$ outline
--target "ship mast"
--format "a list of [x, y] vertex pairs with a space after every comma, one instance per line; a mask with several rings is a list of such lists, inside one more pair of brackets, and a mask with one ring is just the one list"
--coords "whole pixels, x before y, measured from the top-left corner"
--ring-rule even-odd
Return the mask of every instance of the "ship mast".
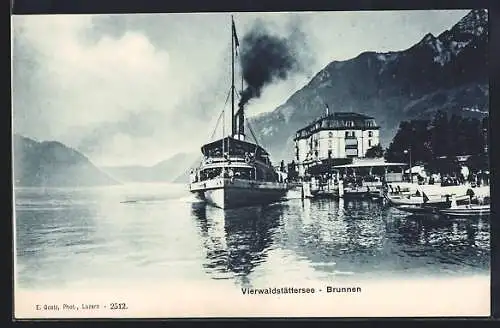
[[232, 130], [231, 135], [233, 138], [236, 133], [234, 113], [235, 106], [234, 105], [235, 96], [234, 73], [234, 45], [235, 27], [233, 17], [231, 14], [231, 69], [231, 76], [232, 80], [231, 89], [231, 118]]
[[[237, 50], [239, 46], [238, 36], [237, 35], [234, 21], [233, 16], [231, 16], [232, 24], [232, 35], [231, 50], [232, 54], [231, 59], [231, 69], [232, 83], [231, 87], [232, 115], [232, 134], [233, 138], [237, 136], [238, 140], [243, 140], [244, 136], [244, 118], [243, 105], [240, 100], [238, 111], [235, 116], [235, 104], [234, 100], [235, 92], [235, 71], [234, 67], [235, 51], [236, 49], [236, 56], [238, 56]], [[243, 75], [242, 77], [242, 84], [243, 82]]]

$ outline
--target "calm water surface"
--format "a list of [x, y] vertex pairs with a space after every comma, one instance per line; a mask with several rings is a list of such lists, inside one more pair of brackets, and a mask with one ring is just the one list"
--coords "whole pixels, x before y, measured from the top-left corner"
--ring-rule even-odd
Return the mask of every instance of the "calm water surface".
[[260, 287], [264, 284], [300, 280], [328, 280], [346, 277], [365, 279], [388, 277], [454, 276], [488, 272], [490, 252], [489, 218], [452, 220], [413, 217], [375, 201], [367, 200], [320, 200], [304, 201], [294, 198], [274, 205], [222, 211], [195, 200], [182, 185], [145, 184], [83, 189], [48, 189], [26, 188], [16, 190], [16, 266], [18, 287], [30, 289], [78, 286], [128, 284], [141, 281], [158, 282], [207, 282], [224, 279], [235, 285]]

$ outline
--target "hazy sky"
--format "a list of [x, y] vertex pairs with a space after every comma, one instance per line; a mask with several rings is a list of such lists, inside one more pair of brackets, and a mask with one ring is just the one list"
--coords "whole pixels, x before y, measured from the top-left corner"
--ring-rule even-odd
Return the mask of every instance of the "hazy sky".
[[[179, 14], [16, 16], [12, 17], [13, 35], [13, 124], [14, 132], [39, 140], [58, 140], [83, 152], [97, 165], [153, 164], [182, 151], [196, 151], [211, 135], [230, 87], [230, 14]], [[365, 51], [385, 52], [403, 50], [418, 42], [427, 33], [439, 34], [454, 25], [468, 10], [439, 11], [322, 12], [316, 13], [234, 13], [236, 27], [240, 40], [257, 18], [274, 33], [287, 37], [291, 26], [299, 27], [307, 39], [303, 51], [308, 54], [307, 71], [293, 75], [287, 80], [270, 86], [264, 90], [261, 98], [252, 100], [247, 109], [247, 116], [273, 110], [331, 61], [350, 59]]]

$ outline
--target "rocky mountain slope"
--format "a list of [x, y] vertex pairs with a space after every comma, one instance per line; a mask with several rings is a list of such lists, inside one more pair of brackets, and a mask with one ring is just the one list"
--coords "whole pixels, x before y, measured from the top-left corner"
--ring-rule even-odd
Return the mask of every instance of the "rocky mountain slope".
[[293, 137], [296, 131], [314, 120], [325, 112], [325, 103], [329, 106], [330, 112], [353, 111], [373, 116], [381, 127], [381, 142], [383, 147], [387, 147], [394, 135], [401, 120], [430, 117], [437, 109], [469, 116], [483, 117], [488, 111], [488, 14], [486, 10], [473, 10], [450, 29], [437, 36], [426, 34], [419, 43], [403, 51], [386, 53], [366, 52], [352, 59], [344, 61], [333, 61], [322, 70], [305, 86], [294, 94], [283, 104], [271, 112], [252, 118], [250, 122], [260, 139], [260, 143], [270, 151], [275, 161], [281, 159], [291, 160], [293, 155]]

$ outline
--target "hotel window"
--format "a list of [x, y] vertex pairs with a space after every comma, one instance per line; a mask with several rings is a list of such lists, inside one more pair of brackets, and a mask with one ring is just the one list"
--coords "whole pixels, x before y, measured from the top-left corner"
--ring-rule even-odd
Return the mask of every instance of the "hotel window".
[[368, 134], [369, 137], [373, 137], [373, 131], [369, 131]]
[[328, 140], [328, 148], [331, 149], [332, 147], [332, 140]]
[[355, 132], [353, 131], [346, 131], [345, 133], [345, 137], [348, 138], [354, 138], [355, 136]]
[[371, 147], [372, 145], [372, 141], [370, 138], [368, 141], [368, 146]]

